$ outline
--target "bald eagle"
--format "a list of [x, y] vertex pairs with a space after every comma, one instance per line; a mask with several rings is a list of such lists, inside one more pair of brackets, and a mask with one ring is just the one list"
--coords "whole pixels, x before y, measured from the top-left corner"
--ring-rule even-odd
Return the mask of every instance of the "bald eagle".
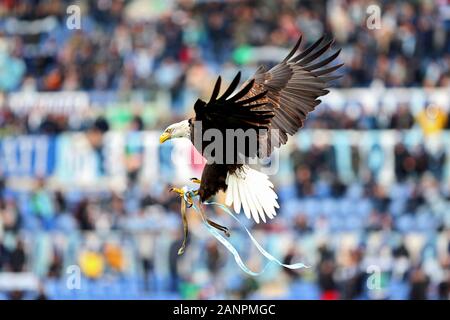
[[[331, 74], [344, 64], [329, 65], [339, 55], [340, 49], [322, 60], [318, 59], [332, 46], [333, 41], [325, 41], [323, 36], [303, 51], [298, 51], [303, 37], [300, 37], [296, 44], [284, 60], [268, 70], [263, 66], [259, 67], [253, 77], [243, 83], [235, 93], [240, 81], [240, 71], [236, 76], [224, 93], [219, 97], [221, 89], [221, 76], [217, 79], [211, 97], [208, 102], [198, 99], [194, 105], [195, 117], [173, 124], [166, 128], [160, 138], [160, 144], [172, 138], [189, 138], [197, 149], [207, 160], [200, 180], [193, 178], [192, 181], [199, 183], [199, 188], [196, 193], [200, 198], [200, 202], [205, 202], [221, 190], [226, 192], [225, 204], [233, 208], [236, 213], [240, 213], [241, 207], [247, 218], [253, 218], [257, 223], [261, 221], [266, 222], [266, 218], [272, 219], [276, 216], [277, 196], [267, 175], [251, 167], [238, 159], [261, 158], [269, 156], [274, 149], [286, 143], [289, 135], [294, 135], [302, 125], [308, 114], [321, 102], [318, 97], [328, 94], [329, 82], [340, 77]], [[205, 133], [213, 128], [223, 134], [222, 144], [225, 155], [231, 151], [227, 147], [231, 138], [225, 132], [230, 129], [253, 130], [257, 136], [256, 147], [247, 144], [233, 156], [231, 161], [216, 161], [214, 157], [206, 156], [205, 152], [212, 141], [202, 138], [199, 143], [194, 141], [196, 136], [204, 137]], [[221, 230], [226, 231], [223, 227], [209, 220], [208, 223]]]

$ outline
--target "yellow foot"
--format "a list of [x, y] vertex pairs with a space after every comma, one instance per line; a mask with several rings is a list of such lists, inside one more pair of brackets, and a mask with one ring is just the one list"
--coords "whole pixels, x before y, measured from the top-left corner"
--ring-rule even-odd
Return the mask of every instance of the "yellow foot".
[[193, 204], [193, 197], [197, 196], [198, 194], [198, 190], [194, 190], [190, 193], [188, 193], [188, 189], [187, 187], [179, 188], [173, 187], [168, 191], [173, 192], [174, 192], [178, 194], [180, 198], [185, 199], [189, 206], [187, 207], [191, 207]]
[[183, 197], [185, 193], [185, 191], [181, 188], [172, 187], [169, 191], [171, 192], [175, 192], [175, 193], [179, 194], [180, 197]]

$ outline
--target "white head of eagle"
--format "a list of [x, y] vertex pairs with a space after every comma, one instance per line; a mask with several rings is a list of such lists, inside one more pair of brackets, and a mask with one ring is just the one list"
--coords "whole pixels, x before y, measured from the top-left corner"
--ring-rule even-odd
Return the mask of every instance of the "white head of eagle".
[[[331, 74], [344, 64], [330, 65], [332, 61], [338, 57], [340, 50], [323, 57], [333, 44], [333, 40], [327, 41], [322, 37], [304, 50], [299, 50], [302, 36], [284, 60], [269, 70], [263, 66], [259, 67], [254, 75], [238, 88], [240, 81], [240, 71], [220, 97], [222, 79], [219, 75], [208, 102], [198, 99], [194, 106], [195, 117], [169, 126], [160, 137], [160, 142], [181, 137], [190, 138], [197, 150], [204, 156], [212, 141], [203, 141], [199, 144], [195, 143], [197, 133], [212, 129], [220, 132], [225, 140], [227, 129], [244, 130], [253, 129], [257, 131], [257, 148], [249, 148], [243, 151], [245, 158], [257, 157], [262, 158], [268, 157], [274, 149], [285, 144], [290, 136], [296, 133], [303, 125], [308, 113], [312, 112], [320, 102], [318, 98], [327, 94], [330, 82], [340, 77]], [[266, 222], [266, 217], [273, 218], [276, 214], [275, 208], [278, 208], [277, 198], [272, 184], [264, 173], [251, 168], [246, 163], [222, 163], [212, 162], [207, 159], [202, 175], [198, 192], [201, 202], [206, 201], [221, 190], [226, 192], [226, 205], [232, 206], [237, 214], [243, 209], [246, 216], [258, 222]], [[274, 132], [277, 136], [275, 144], [271, 139]], [[224, 140], [223, 145], [228, 145]]]
[[173, 124], [166, 128], [163, 133], [160, 137], [160, 143], [162, 143], [173, 138], [189, 138], [191, 133], [191, 130], [190, 125], [188, 120], [183, 120], [183, 121], [176, 123]]

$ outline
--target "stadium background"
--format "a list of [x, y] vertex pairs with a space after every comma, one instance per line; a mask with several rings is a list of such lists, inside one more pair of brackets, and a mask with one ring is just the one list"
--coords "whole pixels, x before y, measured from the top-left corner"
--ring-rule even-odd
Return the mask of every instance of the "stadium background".
[[[295, 1], [96, 0], [90, 1], [34, 0], [1, 0], [0, 5], [0, 299], [208, 299], [212, 298], [357, 299], [449, 299], [450, 235], [450, 142], [450, 5], [449, 1], [371, 1], [357, 0]], [[229, 81], [239, 69], [249, 77], [260, 63], [272, 64], [281, 60], [301, 33], [307, 45], [325, 33], [336, 40], [335, 47], [343, 49], [338, 61], [345, 63], [343, 77], [306, 123], [306, 127], [281, 151], [279, 172], [273, 178], [282, 206], [276, 219], [265, 225], [254, 225], [243, 219], [266, 249], [286, 263], [305, 262], [313, 267], [294, 271], [272, 266], [260, 277], [247, 277], [236, 265], [231, 255], [208, 233], [194, 212], [190, 212], [191, 238], [185, 255], [176, 256], [182, 239], [178, 199], [167, 192], [169, 185], [184, 185], [191, 176], [200, 176], [201, 166], [190, 166], [191, 147], [183, 141], [158, 145], [158, 135], [167, 124], [187, 117], [197, 96], [206, 98], [218, 73]], [[216, 219], [233, 228], [231, 239], [253, 270], [261, 269], [265, 263], [239, 228], [218, 211]], [[381, 29], [368, 30], [366, 8], [373, 3], [381, 8]], [[73, 3], [81, 8], [81, 30], [67, 28], [67, 7]], [[79, 285], [71, 278], [79, 270], [82, 276]]]

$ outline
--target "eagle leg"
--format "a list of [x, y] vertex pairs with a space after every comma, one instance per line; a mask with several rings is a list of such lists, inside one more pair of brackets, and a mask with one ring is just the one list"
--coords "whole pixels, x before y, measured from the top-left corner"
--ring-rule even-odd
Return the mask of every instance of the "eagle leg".
[[[209, 219], [203, 209], [201, 205], [200, 206], [200, 210], [199, 210], [204, 220], [211, 226], [221, 231], [228, 237], [230, 237], [230, 233], [228, 228], [221, 225]], [[199, 191], [197, 190], [196, 190], [197, 192]]]

